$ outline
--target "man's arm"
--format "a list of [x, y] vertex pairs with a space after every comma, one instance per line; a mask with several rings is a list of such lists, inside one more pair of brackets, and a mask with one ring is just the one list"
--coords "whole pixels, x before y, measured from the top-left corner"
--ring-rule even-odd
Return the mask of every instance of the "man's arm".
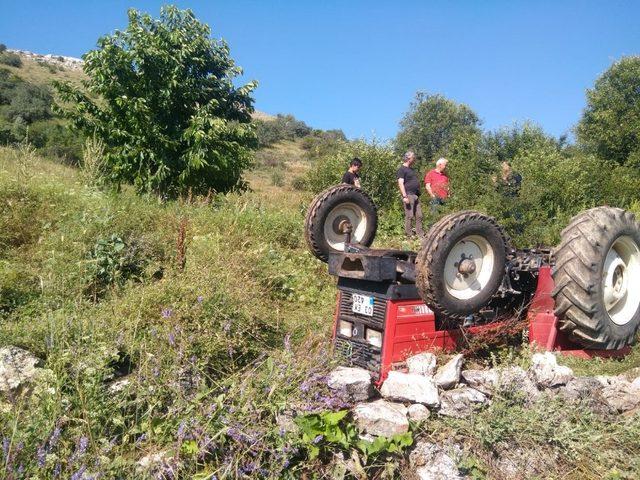
[[398, 186], [402, 196], [403, 202], [407, 204], [409, 203], [409, 201], [404, 185], [404, 178], [398, 178]]
[[431, 177], [430, 173], [432, 172], [428, 172], [425, 177], [425, 187], [427, 191], [431, 198], [435, 198], [435, 194], [433, 192], [431, 185]]
[[361, 188], [360, 178], [356, 177], [354, 180], [354, 186], [358, 188]]

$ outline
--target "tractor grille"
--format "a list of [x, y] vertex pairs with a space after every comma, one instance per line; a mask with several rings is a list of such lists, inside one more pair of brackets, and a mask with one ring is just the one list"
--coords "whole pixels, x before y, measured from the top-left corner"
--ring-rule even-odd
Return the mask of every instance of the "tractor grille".
[[378, 373], [380, 368], [381, 358], [380, 349], [374, 347], [367, 343], [359, 342], [342, 338], [336, 338], [335, 346], [336, 352], [347, 366], [356, 366], [374, 372]]
[[[368, 328], [381, 332], [384, 340], [384, 328], [386, 312], [386, 299], [374, 296], [374, 307], [372, 316], [352, 312], [352, 294], [347, 291], [341, 290], [338, 321], [345, 320], [353, 324], [353, 335], [349, 337], [341, 335], [338, 330], [335, 342], [336, 353], [342, 357], [344, 363], [349, 366], [356, 366], [378, 373], [381, 365], [381, 348], [371, 345], [366, 339], [366, 332]], [[371, 296], [369, 292], [363, 291], [362, 294]]]

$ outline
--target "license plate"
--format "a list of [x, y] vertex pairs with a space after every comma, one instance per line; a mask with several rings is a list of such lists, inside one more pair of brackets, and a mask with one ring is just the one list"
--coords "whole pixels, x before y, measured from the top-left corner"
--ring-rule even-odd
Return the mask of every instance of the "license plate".
[[373, 316], [374, 310], [374, 297], [361, 295], [357, 294], [352, 294], [352, 312], [362, 314], [368, 316]]

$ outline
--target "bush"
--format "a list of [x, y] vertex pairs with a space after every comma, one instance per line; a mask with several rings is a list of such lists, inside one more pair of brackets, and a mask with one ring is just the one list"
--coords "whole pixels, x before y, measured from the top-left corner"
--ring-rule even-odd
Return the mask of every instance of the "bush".
[[24, 120], [28, 124], [36, 121], [50, 118], [53, 114], [51, 109], [53, 98], [48, 88], [32, 84], [25, 82], [21, 82], [16, 85], [12, 92], [12, 96], [10, 104], [5, 113], [6, 118], [10, 121], [20, 118]]
[[0, 64], [4, 64], [13, 67], [20, 68], [22, 65], [22, 61], [19, 55], [7, 51], [3, 51], [5, 52], [0, 53]]
[[256, 134], [259, 146], [263, 148], [279, 141], [288, 140], [294, 140], [298, 138], [302, 138], [308, 136], [313, 130], [302, 121], [297, 119], [292, 115], [279, 114], [273, 119], [263, 120], [259, 119], [254, 121], [256, 128]]
[[242, 187], [242, 173], [251, 163], [251, 149], [255, 147], [255, 133], [250, 123], [253, 99], [250, 95], [257, 85], [254, 81], [236, 88], [233, 80], [242, 71], [235, 64], [224, 41], [212, 40], [210, 28], [197, 20], [191, 11], [169, 6], [162, 8], [159, 20], [130, 9], [128, 28], [98, 39], [98, 48], [84, 55], [84, 70], [89, 79], [86, 83], [89, 95], [68, 83], [55, 82], [60, 98], [67, 104], [60, 111], [72, 121], [73, 126], [104, 141], [106, 147], [105, 164], [110, 178], [115, 184], [132, 183], [138, 192], [174, 196], [189, 192], [206, 194], [209, 190], [226, 191]]
[[306, 183], [311, 190], [316, 193], [332, 185], [339, 184], [344, 173], [348, 169], [350, 161], [355, 157], [361, 158], [363, 165], [360, 172], [362, 187], [373, 199], [378, 208], [389, 208], [394, 202], [399, 204], [399, 195], [395, 176], [401, 162], [400, 158], [395, 154], [391, 146], [374, 141], [370, 142], [360, 140], [353, 142], [341, 142], [334, 152], [319, 158], [314, 168], [309, 171], [306, 178]]

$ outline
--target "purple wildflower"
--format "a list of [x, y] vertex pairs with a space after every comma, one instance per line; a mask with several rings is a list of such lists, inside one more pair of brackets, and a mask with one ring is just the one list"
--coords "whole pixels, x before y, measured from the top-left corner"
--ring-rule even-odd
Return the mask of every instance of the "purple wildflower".
[[171, 346], [175, 346], [175, 336], [173, 332], [170, 332], [168, 338], [169, 343]]
[[83, 436], [84, 437], [81, 437], [78, 444], [78, 448], [77, 450], [78, 456], [84, 455], [86, 451], [88, 446], [89, 440], [87, 437]]
[[59, 477], [61, 470], [61, 464], [59, 463], [57, 463], [54, 468], [53, 472], [54, 478]]
[[286, 351], [290, 351], [291, 349], [290, 338], [290, 334], [286, 334], [284, 338], [284, 348]]
[[10, 442], [8, 437], [3, 437], [2, 447], [3, 451], [4, 457], [7, 458], [9, 453]]
[[317, 435], [313, 440], [313, 444], [317, 444], [324, 438], [323, 435]]
[[80, 480], [84, 478], [84, 473], [86, 469], [86, 465], [82, 465], [78, 471], [73, 474], [70, 478], [70, 480]]
[[172, 316], [173, 312], [174, 311], [170, 308], [166, 308], [162, 310], [162, 317], [165, 318], [169, 318]]
[[177, 433], [178, 439], [182, 440], [183, 439], [185, 434], [185, 430], [186, 426], [184, 421], [182, 421], [179, 426]]
[[44, 467], [46, 460], [46, 453], [47, 453], [44, 445], [40, 445], [37, 450], [37, 453], [38, 465], [40, 468]]
[[198, 296], [197, 298], [197, 302], [200, 303], [204, 302], [203, 301], [203, 296]]

